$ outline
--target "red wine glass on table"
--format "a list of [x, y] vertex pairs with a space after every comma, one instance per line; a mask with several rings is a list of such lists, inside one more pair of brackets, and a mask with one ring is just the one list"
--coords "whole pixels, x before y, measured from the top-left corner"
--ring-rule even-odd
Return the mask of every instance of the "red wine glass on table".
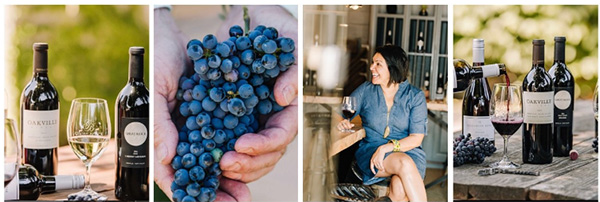
[[[344, 95], [341, 106], [343, 118], [348, 120], [349, 122], [356, 112], [356, 101], [355, 97], [345, 96]], [[356, 131], [352, 129], [345, 129], [340, 132], [348, 132], [352, 133]]]
[[81, 201], [98, 200], [106, 200], [107, 197], [92, 190], [90, 183], [90, 171], [92, 163], [96, 161], [102, 154], [109, 142], [111, 134], [111, 125], [109, 115], [107, 102], [103, 99], [91, 98], [78, 98], [73, 100], [70, 111], [67, 126], [67, 135], [68, 141], [72, 149], [78, 158], [82, 160], [86, 167], [85, 186], [83, 190], [69, 195], [67, 199], [72, 200]]
[[522, 126], [523, 120], [521, 94], [522, 91], [520, 86], [512, 85], [508, 86], [505, 84], [495, 84], [491, 101], [490, 108], [491, 121], [495, 129], [504, 139], [504, 151], [502, 160], [489, 165], [492, 167], [505, 169], [510, 168], [519, 168], [520, 166], [510, 161], [507, 155], [507, 147], [508, 139]]

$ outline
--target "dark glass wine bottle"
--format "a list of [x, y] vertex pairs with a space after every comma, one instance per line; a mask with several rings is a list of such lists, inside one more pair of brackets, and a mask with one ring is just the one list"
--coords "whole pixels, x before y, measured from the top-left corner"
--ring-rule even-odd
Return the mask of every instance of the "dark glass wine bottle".
[[120, 200], [130, 201], [135, 200], [149, 200], [149, 129], [148, 125], [149, 119], [149, 94], [148, 90], [145, 86], [143, 78], [144, 72], [144, 47], [132, 47], [128, 50], [130, 55], [129, 62], [129, 80], [118, 96], [115, 107], [115, 123], [117, 147], [117, 163], [115, 189], [115, 196]]
[[[73, 189], [83, 188], [85, 179], [83, 175], [66, 175], [46, 176], [42, 175], [31, 165], [26, 164], [19, 167], [18, 176], [6, 186], [5, 194], [8, 196], [17, 196], [18, 191], [18, 200], [37, 200], [41, 194], [54, 192], [58, 190]], [[6, 200], [16, 200], [16, 197], [5, 197]]]
[[554, 63], [548, 72], [552, 80], [554, 87], [554, 125], [553, 148], [553, 156], [569, 156], [569, 153], [573, 145], [573, 127], [572, 123], [573, 119], [574, 101], [574, 93], [575, 79], [569, 71], [565, 62], [565, 47], [566, 37], [554, 37], [555, 44], [554, 55]]
[[[486, 77], [471, 79], [467, 88], [464, 94], [462, 109], [462, 123], [463, 135], [471, 134], [473, 138], [482, 137], [494, 141], [494, 129], [490, 119], [490, 99], [491, 93]], [[483, 39], [473, 39], [473, 66], [484, 66], [484, 43]]]
[[546, 164], [552, 162], [552, 140], [553, 132], [554, 90], [552, 80], [549, 74], [545, 71], [544, 64], [544, 50], [545, 40], [533, 40], [533, 52], [532, 54], [533, 64], [531, 69], [524, 78], [522, 87], [523, 91], [522, 97], [523, 101], [523, 136], [522, 141], [523, 163]]
[[459, 92], [465, 90], [469, 86], [469, 82], [473, 79], [485, 78], [489, 77], [493, 77], [501, 75], [506, 75], [506, 67], [503, 63], [489, 64], [488, 65], [471, 67], [467, 62], [461, 59], [454, 59], [453, 64], [454, 68], [450, 68], [450, 73], [454, 75], [453, 79], [454, 87], [453, 92]]
[[21, 98], [21, 128], [23, 144], [23, 163], [33, 165], [42, 175], [56, 175], [57, 171], [58, 157], [57, 149], [59, 145], [59, 122], [60, 118], [59, 101], [59, 94], [48, 78], [48, 43], [33, 43], [34, 54], [33, 67], [33, 78], [25, 88], [22, 93]]

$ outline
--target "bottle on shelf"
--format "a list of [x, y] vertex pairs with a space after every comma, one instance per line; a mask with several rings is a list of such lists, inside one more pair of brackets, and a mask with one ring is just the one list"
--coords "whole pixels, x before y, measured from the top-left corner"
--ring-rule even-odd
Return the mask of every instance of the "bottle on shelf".
[[31, 165], [26, 164], [19, 167], [18, 176], [18, 180], [12, 180], [5, 188], [5, 200], [37, 200], [40, 196], [42, 194], [54, 192], [58, 190], [75, 189], [83, 188], [85, 179], [83, 175], [58, 175], [54, 176], [50, 175], [42, 175]]
[[427, 5], [423, 5], [422, 4], [421, 9], [419, 13], [419, 16], [428, 16], [427, 7]]
[[505, 64], [501, 63], [491, 64], [480, 66], [475, 66], [473, 67], [464, 60], [462, 59], [454, 59], [453, 64], [454, 68], [450, 68], [450, 74], [454, 75], [451, 79], [454, 84], [453, 92], [458, 92], [463, 91], [469, 86], [469, 82], [473, 79], [486, 78], [490, 77], [494, 77], [507, 74]]
[[523, 130], [523, 146], [522, 150], [524, 163], [539, 164], [547, 164], [552, 162], [552, 143], [554, 115], [554, 89], [552, 81], [549, 74], [545, 71], [544, 64], [544, 50], [545, 40], [533, 40], [532, 65], [531, 69], [524, 78], [522, 87], [523, 91], [522, 97], [523, 101], [523, 119], [524, 117], [522, 132]]
[[118, 96], [115, 106], [115, 124], [117, 147], [117, 163], [115, 187], [115, 196], [120, 200], [132, 201], [135, 200], [149, 200], [149, 129], [148, 125], [149, 121], [149, 93], [144, 82], [144, 47], [131, 47], [129, 50], [129, 80]]
[[554, 37], [555, 44], [554, 51], [554, 63], [548, 72], [552, 80], [554, 88], [554, 125], [553, 148], [553, 156], [569, 156], [569, 152], [573, 147], [573, 126], [574, 94], [575, 80], [570, 71], [569, 71], [565, 62], [565, 49], [566, 37]]
[[21, 128], [23, 144], [23, 163], [33, 165], [42, 175], [56, 175], [57, 171], [58, 157], [57, 149], [59, 144], [59, 123], [60, 119], [59, 100], [59, 95], [56, 89], [50, 81], [48, 77], [48, 43], [33, 43], [34, 54], [33, 67], [33, 78], [25, 88], [22, 93], [21, 98]]
[[417, 44], [417, 52], [421, 53], [424, 52], [424, 43], [423, 32], [419, 32]]
[[[494, 128], [490, 119], [490, 104], [491, 92], [486, 78], [482, 76], [481, 78], [470, 79], [469, 84], [464, 94], [462, 106], [462, 131], [464, 135], [471, 134], [473, 138], [481, 137], [486, 138], [493, 142], [494, 140]], [[484, 39], [473, 39], [473, 66], [484, 66]]]

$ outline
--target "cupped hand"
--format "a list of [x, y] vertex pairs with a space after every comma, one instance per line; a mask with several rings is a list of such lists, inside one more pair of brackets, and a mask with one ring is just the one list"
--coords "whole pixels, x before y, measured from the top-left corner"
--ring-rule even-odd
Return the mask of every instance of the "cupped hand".
[[386, 144], [379, 146], [378, 148], [373, 155], [370, 161], [370, 168], [373, 173], [373, 174], [377, 174], [374, 168], [376, 168], [380, 171], [385, 171], [383, 164], [386, 152], [387, 152], [385, 147], [388, 145]]
[[[191, 64], [187, 58], [185, 49], [188, 39], [176, 26], [169, 11], [165, 9], [154, 9], [155, 26], [154, 79], [154, 138], [155, 156], [154, 171], [155, 181], [162, 191], [170, 198], [172, 198], [172, 192], [170, 187], [174, 179], [174, 171], [170, 165], [173, 158], [176, 154], [176, 148], [178, 140], [178, 131], [171, 117], [171, 115], [177, 103], [175, 97], [178, 87], [178, 82], [183, 73], [190, 68]], [[250, 190], [245, 183], [221, 177], [219, 189], [217, 191], [217, 201], [250, 201]]]
[[[262, 177], [274, 169], [274, 167], [284, 154], [288, 144], [293, 141], [298, 132], [298, 105], [297, 101], [298, 83], [298, 68], [297, 63], [290, 67], [287, 71], [280, 74], [274, 86], [274, 95], [278, 104], [285, 107], [285, 109], [272, 115], [267, 121], [263, 130], [253, 133], [249, 133], [242, 136], [237, 140], [234, 151], [227, 152], [221, 159], [220, 164], [223, 171], [223, 176], [244, 182], [252, 182]], [[293, 52], [296, 59], [298, 43], [297, 20], [284, 9], [279, 6], [248, 6], [248, 13], [251, 19], [250, 28], [252, 29], [258, 25], [263, 25], [269, 27], [275, 27], [279, 33], [279, 37], [287, 37], [293, 39], [296, 43], [296, 50]], [[233, 6], [230, 11], [226, 21], [222, 25], [217, 33], [217, 37], [221, 40], [227, 39], [229, 27], [233, 25], [239, 25], [244, 28], [243, 13], [242, 6]]]

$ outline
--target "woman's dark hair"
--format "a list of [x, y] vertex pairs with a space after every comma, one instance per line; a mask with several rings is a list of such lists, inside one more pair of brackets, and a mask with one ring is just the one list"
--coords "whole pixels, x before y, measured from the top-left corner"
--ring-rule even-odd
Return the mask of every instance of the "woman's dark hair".
[[390, 80], [388, 86], [394, 83], [398, 83], [402, 82], [406, 80], [408, 76], [408, 60], [406, 52], [402, 48], [398, 46], [390, 45], [386, 45], [381, 47], [376, 48], [375, 54], [380, 53], [385, 60], [387, 65], [388, 65], [388, 69], [390, 73]]

